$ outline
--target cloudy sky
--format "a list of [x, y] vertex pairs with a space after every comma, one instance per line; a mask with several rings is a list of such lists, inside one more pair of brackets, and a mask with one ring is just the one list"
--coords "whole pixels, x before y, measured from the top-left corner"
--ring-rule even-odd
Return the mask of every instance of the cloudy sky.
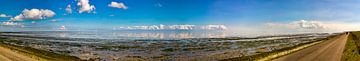
[[360, 22], [360, 0], [205, 0], [131, 0], [0, 0], [0, 21], [1, 23], [0, 30], [4, 31], [25, 30], [62, 30], [66, 29], [71, 30], [96, 30], [111, 29], [115, 27], [128, 26], [138, 26], [157, 25], [161, 24], [168, 25], [225, 25], [230, 30], [236, 32], [267, 32], [271, 33], [280, 32], [312, 32], [358, 30]]

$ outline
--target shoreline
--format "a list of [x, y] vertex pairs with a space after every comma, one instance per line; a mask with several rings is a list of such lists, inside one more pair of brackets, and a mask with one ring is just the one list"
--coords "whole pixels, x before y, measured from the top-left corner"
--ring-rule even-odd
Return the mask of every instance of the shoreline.
[[[58, 61], [80, 61], [80, 59], [74, 56], [72, 56], [61, 54], [57, 54], [55, 53], [42, 50], [35, 49], [30, 47], [26, 47], [18, 46], [2, 43], [0, 43], [0, 50], [5, 51], [10, 51], [10, 53], [13, 53], [17, 55], [15, 56], [22, 56], [23, 58], [18, 59], [21, 61], [49, 61], [57, 60]], [[26, 59], [23, 59], [24, 58]]]

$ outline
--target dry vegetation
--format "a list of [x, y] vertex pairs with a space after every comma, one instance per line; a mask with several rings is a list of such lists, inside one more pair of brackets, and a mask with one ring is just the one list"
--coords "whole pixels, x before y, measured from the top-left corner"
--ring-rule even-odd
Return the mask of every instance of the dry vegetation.
[[342, 61], [356, 61], [360, 60], [360, 52], [359, 47], [360, 41], [359, 36], [360, 38], [360, 32], [351, 32], [349, 35], [345, 48], [345, 49], [342, 56]]

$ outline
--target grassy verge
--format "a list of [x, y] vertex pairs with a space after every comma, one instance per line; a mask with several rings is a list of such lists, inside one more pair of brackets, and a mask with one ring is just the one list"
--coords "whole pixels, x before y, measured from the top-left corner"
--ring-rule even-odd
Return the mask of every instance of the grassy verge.
[[[40, 61], [80, 61], [79, 58], [73, 56], [61, 54], [58, 54], [47, 51], [35, 49], [30, 47], [27, 47], [12, 45], [4, 43], [0, 43], [0, 47], [2, 47], [10, 49], [13, 51], [17, 51], [16, 52], [32, 58]], [[0, 38], [0, 41], [4, 41], [5, 40], [1, 40]]]
[[328, 39], [333, 38], [338, 35], [332, 35], [334, 36], [330, 36], [326, 38], [320, 39], [316, 39], [313, 41], [299, 44], [295, 46], [285, 48], [281, 49], [268, 52], [261, 53], [256, 55], [249, 56], [239, 57], [227, 59], [221, 60], [222, 61], [265, 61], [273, 59], [289, 54], [303, 49], [322, 42], [325, 40], [329, 40]]
[[344, 61], [358, 61], [360, 59], [360, 55], [359, 50], [360, 52], [358, 45], [356, 45], [360, 42], [359, 38], [360, 34], [360, 32], [351, 32], [349, 35], [348, 40], [347, 40], [345, 48], [343, 53], [342, 58], [341, 60]]

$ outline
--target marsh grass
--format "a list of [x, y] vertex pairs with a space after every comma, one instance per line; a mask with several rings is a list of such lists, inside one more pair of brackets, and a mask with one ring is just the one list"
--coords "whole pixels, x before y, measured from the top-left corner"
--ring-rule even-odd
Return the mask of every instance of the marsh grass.
[[342, 57], [342, 59], [340, 60], [345, 61], [356, 61], [360, 60], [360, 55], [359, 51], [360, 52], [359, 48], [357, 44], [358, 43], [360, 42], [359, 38], [360, 34], [360, 32], [351, 32], [349, 35], [348, 39], [346, 43], [345, 47]]

